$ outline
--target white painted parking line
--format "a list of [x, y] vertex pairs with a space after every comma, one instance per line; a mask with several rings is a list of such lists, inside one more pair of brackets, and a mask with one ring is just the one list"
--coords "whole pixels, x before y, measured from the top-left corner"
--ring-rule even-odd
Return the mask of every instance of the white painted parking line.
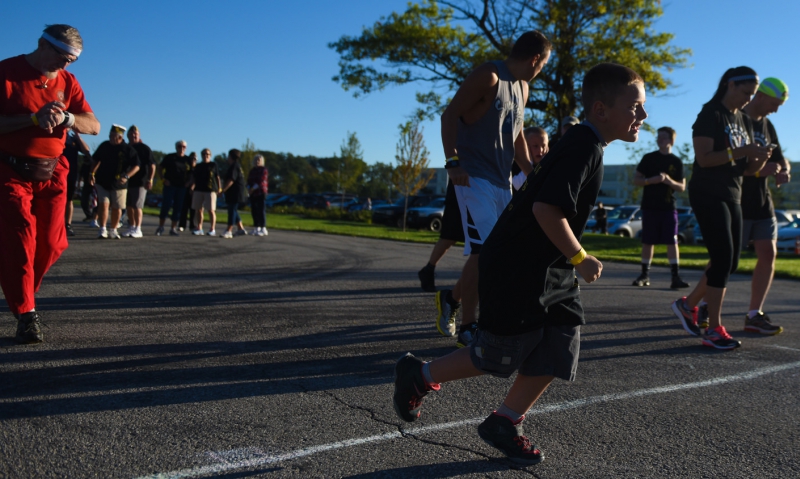
[[771, 347], [780, 349], [789, 350], [793, 351], [800, 352], [800, 349], [783, 346], [775, 345], [771, 345]]
[[[419, 435], [429, 432], [477, 424], [483, 421], [484, 417], [415, 428], [398, 432], [394, 432], [362, 438], [351, 439], [297, 450], [277, 455], [269, 455], [250, 450], [250, 457], [233, 461], [224, 461], [204, 466], [146, 476], [141, 476], [136, 479], [176, 479], [207, 476], [235, 470], [265, 466], [337, 449], [400, 438], [404, 435]], [[799, 361], [702, 381], [664, 386], [626, 392], [608, 394], [548, 405], [536, 406], [527, 416], [578, 408], [613, 401], [623, 400], [658, 394], [663, 394], [705, 387], [715, 386], [731, 382], [754, 379], [769, 374], [800, 368]], [[209, 455], [222, 458], [231, 455], [224, 452], [214, 452]]]

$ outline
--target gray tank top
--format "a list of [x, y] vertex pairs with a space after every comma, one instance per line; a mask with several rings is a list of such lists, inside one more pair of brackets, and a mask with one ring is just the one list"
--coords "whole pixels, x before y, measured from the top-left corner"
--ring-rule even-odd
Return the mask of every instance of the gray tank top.
[[514, 158], [514, 142], [522, 127], [524, 118], [523, 92], [520, 81], [515, 79], [503, 61], [492, 61], [496, 68], [499, 79], [496, 97], [486, 113], [474, 123], [467, 125], [460, 118], [458, 124], [457, 151], [461, 166], [470, 176], [484, 179], [503, 189], [511, 189], [510, 173]]

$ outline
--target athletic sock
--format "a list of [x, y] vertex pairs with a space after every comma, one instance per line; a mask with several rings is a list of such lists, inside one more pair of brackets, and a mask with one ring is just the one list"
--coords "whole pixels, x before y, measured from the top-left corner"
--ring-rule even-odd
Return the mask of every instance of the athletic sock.
[[452, 291], [448, 291], [445, 299], [446, 299], [447, 303], [452, 307], [455, 308], [459, 306], [460, 302], [455, 300], [452, 295]]
[[649, 262], [642, 262], [641, 265], [642, 270], [642, 274], [647, 275], [649, 275], [649, 272], [651, 263]]
[[762, 312], [759, 310], [750, 310], [748, 314], [748, 317], [751, 319], [758, 315], [759, 312]]
[[506, 417], [512, 421], [512, 423], [517, 424], [520, 420], [524, 418], [524, 414], [517, 413], [509, 408], [505, 404], [501, 404], [501, 406], [494, 411], [494, 415], [495, 414]]
[[678, 276], [679, 272], [679, 263], [677, 258], [675, 259], [669, 259], [671, 271], [672, 276]]

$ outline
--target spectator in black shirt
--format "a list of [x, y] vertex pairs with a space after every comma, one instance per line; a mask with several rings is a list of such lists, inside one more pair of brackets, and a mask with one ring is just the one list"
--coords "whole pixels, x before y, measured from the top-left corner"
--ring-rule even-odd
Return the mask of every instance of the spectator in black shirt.
[[[98, 221], [100, 228], [98, 238], [121, 239], [117, 228], [121, 215], [126, 203], [128, 180], [139, 170], [139, 161], [136, 151], [123, 141], [124, 127], [114, 124], [109, 134], [109, 140], [102, 143], [95, 152], [93, 156], [94, 163], [92, 167], [91, 179], [97, 192], [98, 202]], [[109, 203], [111, 210], [111, 232], [107, 231], [106, 222], [108, 215]]]
[[229, 166], [227, 170], [223, 181], [224, 185], [221, 192], [224, 193], [228, 214], [227, 228], [224, 234], [219, 237], [227, 239], [234, 237], [233, 228], [235, 224], [238, 229], [235, 235], [238, 236], [247, 235], [240, 216], [237, 209], [246, 202], [248, 197], [245, 178], [240, 163], [242, 154], [240, 150], [236, 149], [230, 149], [228, 156], [228, 162]]
[[744, 176], [742, 186], [742, 207], [743, 225], [742, 248], [746, 247], [749, 241], [753, 241], [757, 258], [757, 262], [752, 275], [751, 294], [749, 309], [744, 321], [744, 330], [769, 335], [779, 334], [783, 331], [782, 327], [771, 323], [769, 316], [764, 313], [762, 309], [773, 279], [777, 247], [776, 243], [778, 226], [770, 191], [767, 184], [769, 176], [775, 176], [778, 187], [790, 180], [790, 164], [783, 155], [774, 126], [767, 116], [778, 111], [788, 97], [788, 88], [784, 82], [776, 78], [766, 78], [761, 83], [751, 102], [743, 110], [752, 119], [755, 142], [764, 147], [771, 144], [775, 146], [768, 161], [761, 170]]
[[176, 152], [165, 156], [157, 170], [164, 185], [162, 195], [162, 205], [159, 217], [159, 225], [155, 233], [156, 237], [162, 235], [164, 231], [164, 225], [172, 208], [170, 236], [179, 236], [177, 229], [180, 215], [187, 188], [191, 180], [190, 175], [191, 167], [189, 157], [184, 154], [188, 146], [185, 141], [181, 140], [175, 143]]
[[124, 235], [125, 237], [138, 238], [142, 238], [143, 234], [141, 230], [141, 226], [143, 217], [143, 209], [147, 191], [151, 189], [155, 170], [155, 164], [151, 148], [141, 141], [140, 132], [136, 125], [132, 125], [129, 129], [127, 135], [129, 144], [137, 153], [140, 163], [140, 168], [138, 172], [130, 178], [128, 188], [126, 203], [130, 228]]
[[657, 130], [657, 144], [660, 150], [645, 154], [635, 171], [634, 185], [644, 187], [642, 201], [642, 274], [633, 282], [634, 286], [650, 286], [649, 271], [653, 256], [655, 244], [666, 244], [672, 277], [671, 289], [689, 288], [689, 284], [683, 281], [679, 275], [679, 252], [677, 239], [678, 229], [678, 218], [674, 193], [685, 191], [685, 181], [682, 160], [671, 152], [676, 136], [675, 130], [669, 127], [662, 127]]
[[197, 224], [196, 229], [191, 233], [194, 235], [203, 235], [204, 208], [209, 211], [210, 225], [209, 236], [216, 236], [216, 207], [217, 195], [220, 191], [220, 185], [221, 183], [216, 163], [212, 161], [212, 152], [207, 148], [201, 151], [202, 162], [197, 165], [193, 171], [192, 183], [193, 189], [192, 208], [196, 211], [195, 220]]
[[76, 131], [69, 129], [63, 154], [67, 159], [69, 163], [69, 172], [67, 178], [67, 188], [66, 186], [67, 199], [65, 217], [66, 230], [68, 236], [74, 236], [75, 234], [71, 225], [73, 217], [74, 206], [73, 203], [76, 187], [79, 179], [79, 154], [83, 153], [87, 157], [91, 157], [89, 147]]
[[187, 221], [191, 232], [196, 231], [195, 222], [195, 211], [192, 207], [193, 188], [192, 179], [194, 169], [197, 164], [197, 156], [196, 152], [191, 152], [189, 156], [189, 163], [190, 167], [189, 176], [189, 184], [187, 187], [179, 219], [179, 231], [184, 231], [187, 226]]

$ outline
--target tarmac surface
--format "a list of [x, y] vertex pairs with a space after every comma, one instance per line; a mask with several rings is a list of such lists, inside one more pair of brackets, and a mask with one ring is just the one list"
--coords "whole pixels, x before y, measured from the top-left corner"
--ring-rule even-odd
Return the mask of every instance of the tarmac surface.
[[[800, 477], [800, 326], [797, 282], [776, 280], [764, 309], [787, 331], [775, 337], [763, 337], [741, 331], [749, 297], [749, 277], [735, 276], [730, 285], [722, 320], [744, 347], [732, 352], [715, 352], [684, 332], [669, 305], [679, 295], [670, 290], [667, 268], [655, 268], [650, 288], [631, 287], [639, 266], [607, 263], [600, 281], [581, 286], [588, 324], [582, 329], [581, 365], [575, 382], [555, 381], [526, 417], [526, 433], [546, 454], [545, 462], [528, 468], [516, 467], [477, 437], [476, 425], [500, 404], [512, 379], [481, 377], [442, 385], [441, 391], [427, 396], [420, 420], [409, 425], [397, 418], [391, 406], [393, 363], [407, 351], [428, 360], [454, 351], [454, 339], [437, 336], [433, 294], [422, 292], [415, 272], [426, 262], [432, 246], [329, 235], [273, 230], [266, 238], [154, 237], [154, 219], [147, 217], [144, 239], [96, 240], [96, 231], [79, 222], [67, 251], [45, 279], [36, 307], [43, 314], [45, 343], [33, 347], [14, 344], [15, 322], [5, 308], [0, 330], [0, 478], [89, 477], [111, 478], [200, 477], [243, 478], [528, 478], [682, 477], [773, 478]], [[446, 255], [437, 269], [437, 287], [454, 284], [464, 260], [459, 249]], [[684, 279], [696, 283], [700, 272], [684, 271]]]

